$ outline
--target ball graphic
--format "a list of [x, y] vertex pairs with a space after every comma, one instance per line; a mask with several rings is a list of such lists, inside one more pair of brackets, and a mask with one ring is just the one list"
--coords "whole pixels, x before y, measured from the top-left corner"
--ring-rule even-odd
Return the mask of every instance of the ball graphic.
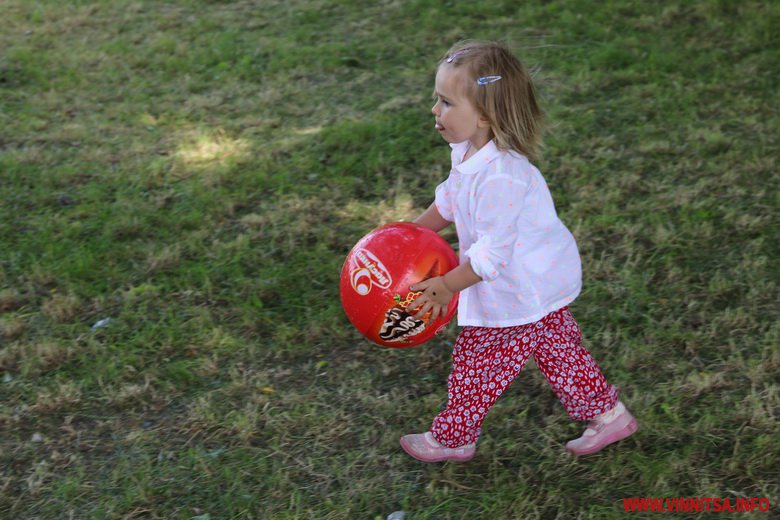
[[399, 348], [416, 346], [430, 339], [451, 320], [457, 309], [458, 294], [451, 299], [445, 316], [430, 321], [430, 313], [421, 319], [405, 310], [421, 292], [412, 292], [409, 287], [423, 280], [442, 275], [458, 266], [458, 258], [452, 248], [438, 233], [416, 224], [405, 222], [386, 224], [372, 231], [359, 240], [347, 256], [340, 274], [340, 293], [342, 305], [347, 316], [356, 329], [368, 339], [381, 346]]

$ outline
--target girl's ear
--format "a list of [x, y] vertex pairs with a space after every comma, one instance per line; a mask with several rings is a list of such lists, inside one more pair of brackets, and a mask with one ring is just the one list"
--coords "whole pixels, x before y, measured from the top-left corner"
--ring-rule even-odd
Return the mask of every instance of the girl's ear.
[[491, 126], [489, 119], [484, 115], [481, 115], [478, 122], [478, 127], [481, 128], [490, 128]]

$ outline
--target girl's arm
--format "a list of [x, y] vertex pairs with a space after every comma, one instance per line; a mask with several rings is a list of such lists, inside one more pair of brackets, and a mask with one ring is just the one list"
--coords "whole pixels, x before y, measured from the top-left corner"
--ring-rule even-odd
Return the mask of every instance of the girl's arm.
[[[446, 315], [448, 306], [455, 293], [479, 282], [481, 278], [474, 272], [468, 259], [466, 261], [445, 275], [432, 278], [420, 282], [410, 287], [412, 291], [421, 291], [423, 294], [416, 298], [411, 306], [406, 310], [411, 311], [416, 308], [420, 309], [415, 313], [416, 317], [421, 318], [431, 311], [431, 321], [435, 320], [440, 316]], [[442, 216], [436, 207], [435, 203], [432, 203], [425, 212], [415, 219], [414, 223], [438, 232], [452, 223]]]
[[414, 315], [418, 318], [422, 318], [427, 312], [431, 311], [431, 321], [435, 320], [440, 316], [446, 315], [448, 306], [455, 293], [459, 292], [483, 280], [474, 272], [468, 257], [464, 262], [444, 275], [428, 279], [411, 286], [410, 290], [424, 292], [415, 299], [408, 310], [419, 309]]
[[432, 230], [438, 232], [450, 225], [452, 223], [443, 218], [437, 209], [434, 202], [424, 212], [413, 221], [415, 223]]
[[471, 265], [470, 259], [466, 258], [464, 262], [454, 269], [442, 276], [442, 281], [445, 287], [453, 294], [461, 291], [483, 280], [481, 277], [475, 273]]

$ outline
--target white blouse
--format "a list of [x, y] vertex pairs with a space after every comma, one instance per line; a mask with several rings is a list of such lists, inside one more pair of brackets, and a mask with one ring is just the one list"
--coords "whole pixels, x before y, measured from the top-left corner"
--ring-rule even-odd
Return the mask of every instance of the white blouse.
[[538, 170], [522, 155], [513, 151], [501, 152], [491, 141], [466, 161], [461, 161], [469, 148], [469, 142], [452, 144], [452, 169], [447, 180], [436, 188], [435, 205], [443, 218], [455, 224], [459, 241], [461, 261], [469, 257], [473, 269], [483, 280], [461, 292], [458, 309], [458, 326], [505, 327], [533, 323], [550, 313], [571, 303], [581, 291], [581, 263], [575, 239], [558, 217], [546, 182]]

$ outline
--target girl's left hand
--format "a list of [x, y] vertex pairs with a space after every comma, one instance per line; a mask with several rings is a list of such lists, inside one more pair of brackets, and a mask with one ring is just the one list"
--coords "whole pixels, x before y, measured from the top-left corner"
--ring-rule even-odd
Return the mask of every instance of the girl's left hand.
[[442, 276], [437, 276], [420, 282], [410, 287], [410, 290], [415, 292], [422, 291], [423, 293], [414, 300], [410, 305], [407, 310], [420, 309], [413, 315], [420, 320], [431, 310], [431, 321], [435, 321], [438, 317], [442, 317], [446, 316], [448, 305], [455, 294], [446, 287]]

